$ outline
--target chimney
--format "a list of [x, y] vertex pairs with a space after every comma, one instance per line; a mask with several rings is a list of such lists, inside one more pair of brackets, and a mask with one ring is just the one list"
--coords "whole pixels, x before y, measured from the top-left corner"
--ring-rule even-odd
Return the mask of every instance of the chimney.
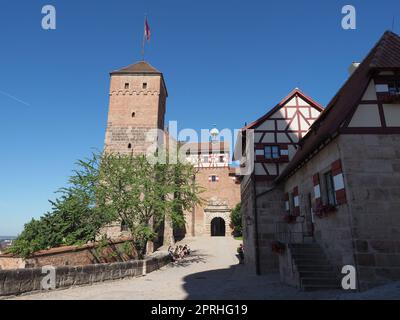
[[352, 63], [348, 69], [349, 75], [351, 76], [358, 67], [359, 67], [360, 63], [356, 62], [352, 62]]

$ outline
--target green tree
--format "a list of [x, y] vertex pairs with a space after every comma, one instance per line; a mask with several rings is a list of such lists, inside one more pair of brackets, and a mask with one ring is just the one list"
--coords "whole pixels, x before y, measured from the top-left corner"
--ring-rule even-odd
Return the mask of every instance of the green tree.
[[236, 205], [236, 206], [231, 212], [231, 221], [233, 230], [235, 236], [242, 236], [242, 220], [241, 207], [241, 203], [240, 203]]
[[165, 220], [167, 224], [171, 223], [174, 226], [181, 226], [185, 225], [184, 210], [190, 209], [202, 200], [197, 196], [201, 189], [194, 183], [194, 169], [192, 165], [180, 163], [172, 164], [166, 159], [165, 163], [157, 163], [153, 164], [147, 160], [145, 156], [134, 156], [115, 154], [104, 154], [102, 158], [100, 180], [97, 190], [98, 206], [110, 215], [126, 224], [132, 235], [137, 252], [142, 256], [145, 252], [147, 242], [155, 239], [154, 226]]
[[69, 179], [69, 183], [68, 187], [60, 189], [57, 193], [62, 195], [54, 201], [50, 201], [53, 209], [38, 220], [33, 219], [26, 224], [23, 231], [16, 240], [10, 251], [23, 257], [27, 257], [36, 251], [64, 245], [77, 245], [86, 243], [89, 241], [94, 241], [99, 230], [103, 226], [111, 222], [113, 217], [108, 215], [106, 211], [102, 211], [96, 204], [96, 190], [99, 179], [100, 158], [94, 154], [92, 158], [86, 161], [79, 161], [77, 168]]
[[119, 221], [124, 223], [128, 228], [132, 236], [134, 246], [140, 257], [144, 256], [147, 242], [155, 239], [156, 235], [154, 228], [164, 220], [172, 226], [181, 227], [185, 225], [184, 211], [188, 210], [201, 201], [198, 195], [201, 191], [194, 181], [195, 172], [192, 165], [179, 162], [174, 164], [168, 161], [154, 164], [148, 161], [145, 156], [136, 156], [105, 153], [101, 155], [95, 154], [88, 160], [78, 162], [78, 166], [69, 180], [68, 187], [60, 189], [61, 197], [52, 203], [52, 211], [46, 214], [38, 220], [33, 220], [25, 226], [24, 230], [15, 242], [11, 252], [27, 257], [35, 251], [63, 245], [76, 245], [95, 240], [101, 228], [112, 222]]

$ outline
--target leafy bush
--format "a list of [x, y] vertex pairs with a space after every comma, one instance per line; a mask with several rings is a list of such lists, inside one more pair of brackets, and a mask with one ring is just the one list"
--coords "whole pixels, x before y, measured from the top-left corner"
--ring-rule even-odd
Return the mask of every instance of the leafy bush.
[[239, 237], [242, 236], [242, 220], [241, 207], [241, 203], [240, 203], [236, 205], [236, 206], [231, 212], [231, 222], [233, 230], [233, 233], [235, 237]]

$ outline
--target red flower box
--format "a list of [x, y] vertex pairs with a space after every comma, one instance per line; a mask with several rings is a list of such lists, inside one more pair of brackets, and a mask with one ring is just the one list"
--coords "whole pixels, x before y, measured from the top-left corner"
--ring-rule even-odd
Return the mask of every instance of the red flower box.
[[315, 210], [314, 212], [317, 217], [322, 218], [327, 216], [336, 212], [337, 210], [336, 206], [332, 205], [319, 205]]
[[296, 222], [297, 218], [298, 217], [287, 213], [286, 213], [283, 218], [284, 221], [289, 224]]
[[286, 245], [278, 241], [273, 241], [271, 244], [271, 246], [272, 252], [280, 255], [284, 253], [286, 249]]

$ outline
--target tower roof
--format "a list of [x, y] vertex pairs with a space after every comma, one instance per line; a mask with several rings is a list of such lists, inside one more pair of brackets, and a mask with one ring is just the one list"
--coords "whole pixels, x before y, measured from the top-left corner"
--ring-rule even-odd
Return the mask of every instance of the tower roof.
[[139, 62], [132, 64], [128, 66], [115, 71], [111, 72], [111, 74], [152, 74], [161, 75], [162, 73], [145, 61], [139, 61]]
[[168, 92], [162, 72], [161, 72], [145, 61], [140, 61], [125, 67], [118, 70], [112, 71], [110, 74], [111, 76], [116, 75], [146, 75], [150, 76], [153, 75], [157, 75], [161, 77], [162, 83], [166, 92], [167, 97], [168, 96]]

